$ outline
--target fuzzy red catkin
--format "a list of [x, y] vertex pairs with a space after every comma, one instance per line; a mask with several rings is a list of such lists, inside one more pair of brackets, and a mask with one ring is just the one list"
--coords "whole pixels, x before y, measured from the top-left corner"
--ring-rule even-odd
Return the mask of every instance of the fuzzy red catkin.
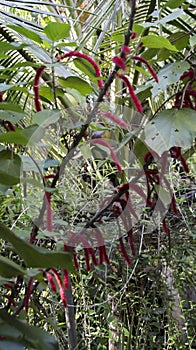
[[128, 264], [129, 265], [133, 264], [132, 263], [132, 262], [125, 249], [125, 247], [121, 236], [119, 239], [120, 249], [123, 256]]
[[155, 80], [158, 84], [158, 77], [153, 67], [149, 64], [147, 60], [142, 57], [138, 56], [132, 56], [132, 59], [140, 61], [142, 63], [144, 63], [154, 79], [155, 79]]
[[30, 296], [32, 291], [33, 283], [33, 279], [32, 276], [29, 280], [27, 287], [25, 298], [25, 300], [24, 304], [26, 313], [28, 313], [29, 305]]
[[51, 193], [49, 192], [45, 192], [46, 206], [46, 226], [48, 231], [51, 232], [52, 232], [53, 228], [52, 221], [52, 214], [51, 197]]
[[118, 77], [123, 81], [124, 81], [124, 82], [127, 87], [129, 91], [129, 94], [133, 103], [135, 106], [138, 112], [142, 113], [143, 111], [143, 109], [141, 103], [136, 95], [132, 86], [129, 80], [125, 75], [121, 74], [117, 74]]
[[129, 128], [129, 124], [120, 119], [111, 112], [109, 111], [105, 112], [101, 112], [99, 115], [103, 117], [105, 117], [111, 120], [121, 127], [123, 128], [127, 128], [125, 129]]
[[115, 56], [114, 58], [113, 56], [112, 62], [114, 63], [120, 68], [124, 71], [126, 70], [126, 64], [124, 60], [120, 57], [119, 56]]
[[40, 80], [44, 71], [46, 67], [44, 66], [42, 66], [38, 68], [35, 76], [33, 88], [34, 92], [34, 99], [35, 107], [37, 112], [41, 111], [42, 108], [40, 100], [39, 92], [39, 88]]
[[64, 268], [63, 275], [64, 287], [67, 291], [68, 290], [69, 284], [69, 275], [67, 270], [65, 269]]
[[164, 218], [162, 222], [163, 229], [166, 235], [168, 235], [169, 234], [169, 230], [167, 226], [166, 221]]
[[54, 281], [53, 277], [50, 273], [46, 271], [45, 274], [50, 285], [53, 292], [56, 292], [57, 291], [55, 282]]
[[[70, 52], [62, 54], [57, 56], [57, 61], [59, 61], [65, 58], [72, 57], [77, 57], [82, 58], [86, 60], [94, 67], [95, 71], [96, 77], [101, 77], [101, 71], [99, 67], [95, 61], [90, 57], [87, 55], [77, 51], [70, 51]], [[98, 80], [98, 87], [102, 89], [104, 87], [103, 82], [102, 80]]]
[[99, 144], [109, 149], [110, 151], [111, 158], [112, 158], [116, 166], [117, 169], [121, 174], [122, 170], [122, 169], [119, 161], [116, 155], [116, 154], [112, 148], [107, 141], [106, 141], [102, 139], [101, 139], [96, 138], [91, 140], [92, 143]]
[[65, 290], [64, 290], [62, 282], [60, 276], [57, 271], [53, 268], [50, 270], [54, 275], [56, 280], [59, 287], [59, 291], [61, 299], [63, 303], [64, 307], [67, 307], [67, 303], [65, 295]]
[[101, 231], [96, 227], [92, 229], [94, 230], [93, 231], [92, 233], [95, 237], [97, 241], [98, 245], [99, 253], [99, 264], [101, 265], [104, 261], [108, 264], [110, 264], [109, 259], [107, 255], [105, 246], [104, 239], [103, 239]]
[[121, 50], [124, 54], [125, 56], [131, 52], [131, 49], [127, 46], [123, 46], [122, 45]]
[[8, 300], [11, 305], [16, 306], [16, 304], [13, 298], [10, 296], [6, 294], [2, 294], [2, 296]]

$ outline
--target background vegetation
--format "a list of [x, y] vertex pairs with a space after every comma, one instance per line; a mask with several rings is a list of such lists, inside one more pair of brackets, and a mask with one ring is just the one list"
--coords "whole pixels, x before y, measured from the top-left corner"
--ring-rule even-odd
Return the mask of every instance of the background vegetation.
[[[132, 1], [129, 6], [127, 2], [114, 0], [75, 2], [68, 0], [50, 1], [0, 1], [0, 99], [0, 245], [1, 249], [0, 262], [0, 349], [97, 349], [119, 350], [142, 349], [196, 349], [194, 314], [196, 296], [194, 276], [195, 260], [195, 142], [196, 134], [195, 19], [195, 4], [191, 1]], [[100, 228], [110, 263], [95, 264], [102, 254], [91, 236], [94, 228]], [[77, 262], [70, 236], [70, 232], [81, 238], [76, 246]], [[84, 237], [92, 244], [94, 254], [85, 246]], [[75, 52], [62, 60], [58, 56], [70, 51]], [[101, 117], [100, 113], [112, 112], [112, 118]], [[167, 179], [163, 186], [154, 175]], [[127, 77], [134, 92], [130, 93], [130, 88], [123, 77]], [[132, 239], [132, 229], [134, 237], [134, 246], [127, 241]], [[93, 258], [88, 269], [88, 254]], [[145, 192], [146, 198], [142, 200], [141, 190]], [[130, 48], [130, 52], [123, 51], [124, 46]], [[114, 202], [104, 208], [112, 198]], [[138, 113], [141, 105], [144, 112]], [[123, 186], [128, 183], [128, 191]], [[130, 217], [133, 223], [130, 228]]]

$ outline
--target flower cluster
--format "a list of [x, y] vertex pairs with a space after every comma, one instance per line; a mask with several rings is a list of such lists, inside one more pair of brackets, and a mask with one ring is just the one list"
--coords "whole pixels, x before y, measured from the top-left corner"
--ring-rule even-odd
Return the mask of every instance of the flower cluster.
[[195, 71], [192, 69], [189, 70], [182, 75], [180, 79], [183, 81], [185, 85], [183, 89], [176, 94], [173, 108], [179, 108], [177, 109], [186, 108], [190, 108], [194, 110], [196, 110], [196, 88], [195, 90], [196, 78]]
[[[141, 103], [138, 98], [134, 91], [134, 89], [130, 82], [129, 78], [123, 74], [116, 74], [116, 76], [122, 80], [128, 89], [131, 100], [139, 113], [142, 113], [143, 109]], [[130, 47], [126, 46], [122, 46], [120, 56], [117, 56], [113, 57], [113, 64], [114, 62], [116, 66], [115, 68], [116, 70], [121, 69], [125, 72], [127, 67], [126, 63], [127, 57], [127, 55], [131, 53]], [[134, 55], [130, 57], [130, 59], [138, 61], [146, 65], [147, 68], [152, 76], [155, 80], [157, 83], [158, 81], [158, 77], [155, 71], [148, 61], [142, 57], [140, 56]], [[133, 33], [132, 39], [136, 38], [136, 33]]]

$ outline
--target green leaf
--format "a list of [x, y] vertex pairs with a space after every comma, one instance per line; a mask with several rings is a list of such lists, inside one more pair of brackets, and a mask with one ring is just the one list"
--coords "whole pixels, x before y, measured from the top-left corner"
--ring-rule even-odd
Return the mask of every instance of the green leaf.
[[21, 164], [21, 158], [17, 155], [8, 150], [4, 150], [0, 152], [0, 182], [1, 184], [11, 186], [16, 184], [20, 182]]
[[61, 23], [57, 22], [50, 22], [44, 29], [44, 31], [48, 38], [54, 42], [57, 41], [61, 40], [65, 38], [69, 37], [70, 25], [70, 24]]
[[169, 40], [162, 36], [150, 35], [141, 38], [141, 40], [146, 47], [151, 48], [165, 48], [169, 50], [177, 52], [178, 51], [175, 46], [171, 44]]
[[189, 40], [189, 34], [187, 34], [184, 32], [177, 32], [175, 33], [174, 33], [170, 35], [169, 39], [174, 46], [175, 44], [175, 46], [179, 51], [185, 48], [186, 47], [187, 47]]
[[180, 110], [176, 109], [173, 109], [161, 111], [151, 122], [147, 124], [144, 130], [144, 141], [149, 147], [155, 151], [160, 155], [166, 150], [168, 150], [174, 146], [178, 146], [184, 148], [190, 147], [192, 144], [196, 136], [196, 111], [191, 109], [185, 108]]
[[86, 95], [92, 93], [92, 89], [90, 85], [84, 80], [78, 77], [74, 76], [63, 79], [59, 79], [60, 84], [64, 87], [67, 87], [77, 89], [81, 94], [85, 96]]
[[18, 33], [19, 33], [33, 41], [38, 42], [36, 43], [41, 43], [42, 41], [40, 37], [35, 31], [27, 29], [27, 28], [20, 26], [13, 25], [9, 25], [9, 27], [16, 31]]
[[4, 277], [9, 278], [21, 275], [25, 275], [25, 270], [23, 269], [17, 264], [11, 260], [6, 257], [0, 256], [0, 275]]
[[173, 84], [179, 81], [179, 80], [181, 76], [185, 71], [189, 69], [190, 66], [188, 62], [181, 61], [177, 61], [177, 62], [167, 65], [166, 65], [158, 72], [158, 76], [159, 82], [155, 84], [153, 84], [153, 87], [151, 91], [153, 97], [157, 96], [161, 91], [165, 91], [169, 85]]
[[89, 76], [93, 81], [97, 81], [97, 80], [94, 68], [92, 66], [88, 61], [82, 58], [77, 58], [73, 61], [76, 68], [77, 68], [82, 72]]
[[178, 8], [179, 7], [183, 4], [184, 0], [169, 0], [165, 5], [165, 7], [170, 7], [172, 9]]
[[1, 102], [0, 105], [0, 110], [5, 110], [14, 111], [20, 113], [24, 113], [24, 112], [19, 105], [14, 104], [9, 102]]
[[0, 344], [0, 350], [25, 350], [25, 349], [24, 345], [19, 343], [20, 342], [14, 341], [16, 342], [12, 341], [1, 341]]
[[11, 243], [17, 252], [19, 256], [23, 259], [27, 267], [36, 268], [49, 268], [57, 266], [64, 268], [70, 271], [73, 271], [73, 266], [71, 254], [66, 252], [60, 252], [50, 251], [44, 248], [38, 247], [31, 244], [25, 241], [16, 235], [9, 229], [4, 225], [0, 223], [0, 238], [7, 241]]
[[[13, 328], [19, 332], [21, 336], [17, 336], [15, 340], [16, 343], [19, 344], [24, 343], [25, 347], [12, 348], [13, 350], [18, 349], [16, 350], [21, 350], [25, 348], [39, 350], [58, 350], [58, 346], [57, 342], [53, 336], [45, 331], [37, 327], [28, 325], [25, 321], [19, 319], [8, 314], [6, 310], [2, 309], [0, 309], [0, 317], [9, 328]], [[14, 334], [10, 333], [10, 337], [5, 337], [11, 340], [10, 344], [12, 344], [15, 332]], [[7, 347], [8, 350], [11, 347]], [[6, 348], [2, 348], [3, 350]], [[1, 341], [0, 344], [1, 346]]]
[[34, 125], [23, 129], [21, 129], [17, 128], [16, 131], [11, 131], [0, 135], [0, 142], [11, 143], [17, 144], [20, 145], [27, 145], [29, 142], [31, 145], [38, 142], [43, 136], [45, 132], [45, 130], [39, 126], [35, 125]]
[[28, 46], [29, 45], [24, 44], [20, 45], [19, 44], [15, 42], [14, 44], [10, 44], [10, 43], [4, 41], [0, 41], [0, 52], [2, 53], [7, 51], [20, 50]]
[[61, 116], [61, 111], [59, 110], [45, 110], [38, 112], [34, 114], [33, 119], [33, 120], [36, 124], [40, 125], [44, 128], [50, 125], [51, 124], [56, 123]]
[[15, 123], [25, 117], [25, 113], [23, 111], [20, 107], [20, 106], [13, 104], [14, 103], [1, 102], [0, 107], [0, 119], [3, 120], [9, 121]]
[[195, 47], [196, 45], [196, 35], [194, 35], [190, 37], [190, 45], [191, 47]]

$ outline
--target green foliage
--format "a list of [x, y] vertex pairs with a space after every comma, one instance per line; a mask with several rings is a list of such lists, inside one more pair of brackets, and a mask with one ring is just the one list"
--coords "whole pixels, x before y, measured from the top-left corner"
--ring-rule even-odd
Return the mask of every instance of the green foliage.
[[14, 349], [23, 350], [26, 346], [30, 349], [43, 350], [47, 347], [47, 349], [52, 350], [58, 350], [58, 345], [54, 337], [37, 327], [30, 326], [25, 322], [9, 315], [4, 309], [0, 309], [0, 335], [6, 336], [6, 340], [0, 341], [0, 349], [4, 350], [9, 348], [10, 349]]
[[[145, 229], [151, 226], [149, 208], [143, 208], [143, 203], [136, 201], [133, 206], [142, 210], [138, 221], [134, 228], [134, 241], [137, 253], [136, 257], [132, 257], [132, 265], [128, 268], [118, 250], [118, 234], [122, 235], [129, 255], [125, 228], [120, 232], [122, 225], [113, 221], [110, 212], [98, 224], [104, 235], [111, 265], [93, 266], [90, 272], [86, 271], [85, 260], [79, 246], [77, 250], [80, 266], [79, 272], [74, 271], [71, 253], [63, 252], [63, 246], [70, 232], [78, 233], [106, 199], [118, 190], [118, 186], [133, 179], [136, 173], [138, 181], [145, 162], [144, 158], [150, 148], [160, 154], [174, 146], [178, 146], [187, 151], [185, 159], [193, 170], [196, 111], [190, 108], [173, 109], [176, 94], [182, 91], [186, 93], [189, 83], [179, 80], [183, 73], [195, 67], [192, 57], [195, 45], [193, 4], [181, 0], [160, 2], [150, 1], [140, 1], [137, 6], [133, 29], [137, 34], [136, 38], [130, 40], [131, 53], [127, 55], [126, 73], [143, 105], [145, 115], [138, 115], [125, 88], [114, 73], [108, 86], [112, 83], [108, 95], [104, 95], [104, 105], [99, 105], [100, 110], [109, 111], [116, 105], [117, 116], [129, 123], [130, 127], [122, 129], [114, 123], [99, 117], [99, 109], [94, 114], [89, 126], [87, 118], [100, 93], [93, 66], [83, 58], [67, 59], [62, 62], [56, 61], [56, 55], [72, 50], [72, 46], [94, 58], [102, 70], [103, 82], [107, 80], [113, 68], [112, 58], [120, 53], [129, 23], [129, 10], [122, 5], [122, 9], [117, 8], [116, 1], [110, 0], [91, 5], [88, 1], [83, 10], [78, 3], [60, 0], [51, 2], [35, 1], [30, 7], [20, 1], [20, 8], [11, 7], [11, 1], [4, 4], [6, 11], [0, 10], [0, 67], [1, 71], [0, 88], [2, 101], [0, 105], [0, 228], [0, 284], [1, 288], [0, 331], [0, 350], [46, 349], [66, 349], [70, 346], [68, 338], [69, 327], [65, 318], [65, 312], [59, 300], [59, 284], [55, 281], [57, 292], [53, 294], [46, 284], [46, 272], [52, 273], [50, 268], [55, 267], [61, 279], [65, 269], [71, 273], [73, 298], [78, 335], [77, 344], [80, 349], [109, 349], [112, 340], [116, 339], [118, 349], [163, 350], [194, 348], [194, 241], [195, 232], [193, 215], [194, 205], [187, 194], [193, 184], [192, 175], [177, 174], [178, 161], [169, 163], [172, 173], [172, 189], [177, 199], [179, 217], [169, 210], [166, 219], [171, 230], [167, 237], [162, 231], [161, 220], [156, 215], [157, 227], [151, 232]], [[54, 214], [52, 233], [41, 224], [33, 245], [28, 242], [30, 234], [35, 227], [34, 216], [44, 208], [43, 192], [52, 193], [51, 208]], [[108, 164], [106, 148], [100, 147], [98, 160], [89, 140], [101, 132], [116, 150], [123, 165], [123, 173], [116, 175], [114, 164]], [[146, 66], [131, 60], [133, 55], [142, 56], [156, 71], [159, 81], [155, 82]], [[160, 200], [160, 206], [168, 197], [168, 191], [156, 184], [154, 188]], [[40, 86], [38, 97], [42, 110], [37, 113], [34, 104], [34, 90]], [[46, 69], [35, 85], [35, 70], [44, 65]], [[64, 174], [57, 184], [53, 182], [55, 177], [68, 164]], [[172, 287], [168, 283], [167, 267], [171, 272]], [[29, 302], [28, 316], [24, 314], [22, 308]], [[177, 290], [180, 304], [172, 297]], [[183, 327], [179, 327], [178, 319], [184, 319]], [[33, 290], [28, 290], [31, 279], [33, 283]], [[11, 130], [6, 122], [14, 124]], [[179, 311], [174, 315], [174, 307]], [[98, 259], [98, 250], [94, 250]], [[111, 178], [118, 182], [111, 183]], [[152, 172], [156, 164], [152, 164]], [[82, 137], [77, 141], [81, 132]]]
[[0, 238], [10, 242], [19, 255], [24, 261], [27, 266], [33, 268], [49, 268], [55, 266], [62, 267], [69, 270], [73, 270], [71, 256], [69, 253], [64, 252], [60, 252], [50, 251], [41, 247], [37, 247], [25, 241], [16, 235], [2, 224], [0, 224]]

